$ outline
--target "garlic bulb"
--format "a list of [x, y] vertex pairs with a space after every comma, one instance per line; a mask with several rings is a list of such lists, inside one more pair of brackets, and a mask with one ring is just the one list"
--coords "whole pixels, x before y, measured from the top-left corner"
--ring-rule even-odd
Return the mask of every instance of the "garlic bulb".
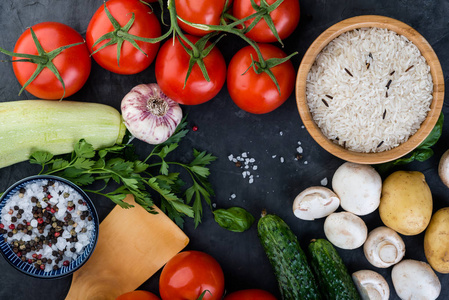
[[155, 145], [163, 143], [171, 136], [182, 119], [182, 110], [178, 103], [169, 98], [164, 94], [156, 83], [142, 84], [136, 86], [122, 99], [121, 106], [122, 117], [127, 128], [134, 137], [147, 143]]

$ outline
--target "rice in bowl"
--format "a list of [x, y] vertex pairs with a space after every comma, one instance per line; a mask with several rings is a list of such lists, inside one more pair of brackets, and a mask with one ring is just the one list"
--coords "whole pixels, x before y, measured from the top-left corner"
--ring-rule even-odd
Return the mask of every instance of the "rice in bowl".
[[405, 37], [389, 29], [372, 27], [352, 30], [344, 33], [331, 41], [318, 55], [307, 76], [306, 91], [307, 103], [313, 119], [326, 137], [348, 150], [365, 153], [380, 152], [392, 149], [407, 141], [420, 127], [429, 112], [433, 97], [433, 84], [430, 67], [417, 47]]

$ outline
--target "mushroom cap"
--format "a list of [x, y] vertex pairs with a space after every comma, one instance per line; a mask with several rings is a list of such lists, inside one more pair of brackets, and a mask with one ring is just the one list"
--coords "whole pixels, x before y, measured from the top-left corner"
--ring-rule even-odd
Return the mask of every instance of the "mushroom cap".
[[363, 245], [367, 237], [367, 227], [365, 223], [361, 218], [350, 212], [335, 212], [326, 217], [324, 224], [324, 232], [328, 240], [335, 246], [344, 249], [355, 249]]
[[334, 212], [338, 208], [340, 204], [340, 200], [336, 194], [331, 190], [325, 187], [319, 186], [314, 186], [306, 189], [299, 194], [298, 194], [293, 203], [293, 211], [296, 217], [303, 220], [312, 220], [325, 217]]
[[383, 276], [376, 272], [371, 270], [360, 270], [352, 273], [352, 278], [361, 296], [362, 300], [389, 300], [390, 290], [389, 285]]
[[332, 183], [332, 188], [340, 199], [342, 208], [345, 210], [360, 216], [366, 215], [374, 211], [379, 207], [382, 187], [382, 180], [380, 175], [374, 168], [369, 165], [365, 165], [349, 162], [345, 162], [337, 169], [333, 176]]
[[441, 284], [437, 276], [429, 264], [424, 262], [410, 259], [406, 259], [393, 266], [391, 274], [392, 281], [396, 292], [401, 299], [423, 299], [432, 300], [437, 298], [441, 291]]
[[366, 258], [373, 266], [381, 268], [387, 268], [401, 261], [405, 254], [405, 245], [402, 239], [397, 232], [392, 229], [385, 226], [381, 226], [376, 228], [369, 233], [364, 245], [364, 253]]

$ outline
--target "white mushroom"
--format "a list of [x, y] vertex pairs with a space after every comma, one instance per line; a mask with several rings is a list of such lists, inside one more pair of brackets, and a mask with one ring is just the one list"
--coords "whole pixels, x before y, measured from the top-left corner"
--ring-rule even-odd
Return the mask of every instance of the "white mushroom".
[[437, 276], [429, 264], [424, 262], [410, 259], [406, 259], [393, 266], [391, 276], [394, 288], [396, 292], [401, 299], [419, 299], [432, 300], [437, 298], [441, 291], [441, 284]]
[[449, 187], [449, 150], [447, 150], [442, 156], [439, 163], [438, 172], [440, 178], [444, 184], [448, 187]]
[[371, 270], [360, 270], [352, 274], [352, 278], [362, 299], [363, 300], [388, 300], [390, 293], [389, 285], [383, 276], [376, 272]]
[[345, 162], [335, 171], [332, 181], [332, 188], [340, 199], [342, 208], [345, 210], [360, 216], [366, 215], [376, 210], [379, 206], [382, 186], [382, 179], [376, 170], [369, 165], [362, 165], [349, 162]]
[[364, 253], [366, 258], [373, 266], [381, 268], [386, 268], [391, 266], [401, 261], [405, 254], [405, 245], [402, 239], [396, 231], [385, 226], [380, 226], [369, 233], [366, 241], [364, 245]]
[[331, 190], [325, 187], [315, 186], [317, 187], [310, 187], [298, 194], [293, 203], [293, 211], [296, 217], [303, 220], [312, 220], [325, 217], [334, 212], [340, 205], [340, 201], [337, 195]]
[[367, 237], [367, 227], [364, 221], [359, 217], [352, 213], [348, 212], [337, 212], [329, 215], [326, 219], [324, 223], [324, 232], [327, 238], [331, 243], [337, 247], [344, 249], [355, 249], [363, 245]]

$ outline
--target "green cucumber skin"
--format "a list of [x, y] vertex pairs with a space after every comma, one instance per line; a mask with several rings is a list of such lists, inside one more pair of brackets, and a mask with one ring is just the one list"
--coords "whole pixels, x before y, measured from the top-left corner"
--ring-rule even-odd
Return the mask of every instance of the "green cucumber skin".
[[275, 215], [265, 215], [258, 221], [258, 233], [260, 241], [266, 253], [273, 268], [278, 282], [281, 295], [283, 300], [314, 299], [322, 299], [319, 291], [317, 282], [307, 261], [307, 258], [300, 246], [297, 238], [286, 223], [279, 217]]
[[325, 299], [340, 300], [354, 300], [361, 299], [350, 274], [348, 272], [346, 267], [338, 253], [332, 244], [328, 241], [324, 239], [318, 239], [316, 240], [312, 240], [308, 248], [311, 259], [311, 266], [317, 277]]

